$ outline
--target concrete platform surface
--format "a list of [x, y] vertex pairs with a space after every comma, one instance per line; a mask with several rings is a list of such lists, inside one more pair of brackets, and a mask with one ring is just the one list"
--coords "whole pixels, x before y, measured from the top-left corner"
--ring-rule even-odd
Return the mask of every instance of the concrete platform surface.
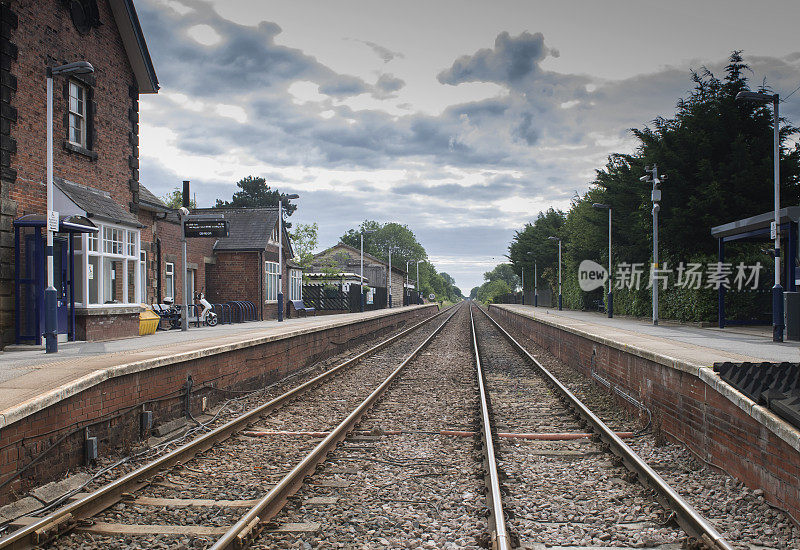
[[737, 327], [724, 329], [699, 327], [661, 320], [659, 326], [653, 326], [650, 320], [626, 318], [608, 318], [602, 313], [555, 309], [518, 305], [500, 305], [510, 310], [549, 323], [590, 334], [600, 338], [636, 348], [647, 350], [689, 365], [709, 367], [715, 362], [731, 361], [736, 362], [752, 361], [800, 362], [800, 342], [776, 343], [772, 341], [772, 327]]
[[41, 349], [0, 353], [0, 427], [7, 425], [23, 414], [27, 404], [42, 401], [54, 402], [106, 378], [136, 370], [141, 365], [150, 368], [168, 362], [177, 355], [198, 356], [211, 353], [218, 349], [233, 349], [271, 340], [321, 329], [331, 328], [424, 306], [410, 306], [402, 308], [384, 309], [370, 312], [285, 319], [282, 323], [273, 320], [207, 327], [191, 328], [186, 332], [178, 330], [160, 331], [153, 335], [102, 342], [73, 342], [59, 344], [58, 354], [47, 354]]

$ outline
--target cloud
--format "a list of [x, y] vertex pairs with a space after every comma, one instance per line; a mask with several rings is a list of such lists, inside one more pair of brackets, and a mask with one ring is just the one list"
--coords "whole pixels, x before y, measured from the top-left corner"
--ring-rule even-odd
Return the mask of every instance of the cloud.
[[346, 38], [346, 40], [351, 40], [362, 43], [370, 48], [382, 59], [384, 63], [388, 63], [397, 58], [405, 58], [404, 54], [399, 52], [393, 51], [385, 47], [374, 42], [352, 38]]
[[376, 93], [384, 97], [393, 97], [393, 93], [398, 91], [406, 85], [405, 81], [391, 74], [381, 74], [375, 85]]
[[455, 85], [467, 82], [492, 82], [500, 84], [513, 85], [527, 78], [533, 77], [541, 71], [539, 63], [549, 56], [558, 57], [558, 51], [544, 46], [544, 36], [540, 33], [531, 34], [526, 31], [514, 38], [507, 32], [502, 32], [496, 37], [494, 49], [483, 48], [471, 55], [465, 55], [457, 59], [450, 68], [439, 73], [437, 77], [441, 83]]

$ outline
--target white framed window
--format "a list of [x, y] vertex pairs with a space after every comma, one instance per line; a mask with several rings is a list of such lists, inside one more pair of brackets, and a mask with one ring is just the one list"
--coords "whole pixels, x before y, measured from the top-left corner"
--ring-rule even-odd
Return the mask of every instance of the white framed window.
[[142, 277], [145, 260], [139, 253], [140, 231], [96, 222], [98, 233], [81, 235], [80, 244], [76, 246], [75, 267], [76, 305], [79, 297], [82, 306], [91, 307], [95, 306], [124, 305], [136, 303], [145, 293], [144, 277]]
[[139, 284], [140, 292], [139, 303], [147, 303], [147, 255], [146, 251], [140, 251], [139, 279]]
[[276, 262], [265, 261], [265, 281], [266, 301], [277, 301], [278, 287], [279, 264]]
[[86, 147], [87, 92], [86, 87], [74, 81], [70, 81], [69, 86], [68, 141], [80, 147]]
[[289, 300], [302, 300], [302, 271], [297, 269], [290, 269], [289, 272]]
[[123, 243], [125, 232], [123, 229], [109, 226], [102, 226], [103, 238], [103, 253], [105, 254], [122, 255], [124, 252], [123, 247]]
[[174, 263], [166, 262], [165, 265], [165, 278], [164, 297], [169, 298], [174, 300], [175, 296], [175, 286], [174, 267]]

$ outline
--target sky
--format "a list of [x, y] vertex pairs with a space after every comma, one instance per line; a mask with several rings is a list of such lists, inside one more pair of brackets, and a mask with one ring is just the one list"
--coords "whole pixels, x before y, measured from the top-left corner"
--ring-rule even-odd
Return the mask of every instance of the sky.
[[[764, 81], [784, 97], [800, 85], [800, 45], [795, 38], [800, 9], [798, 1], [680, 0], [395, 1], [367, 0], [137, 0], [136, 6], [161, 87], [158, 94], [140, 96], [140, 182], [161, 197], [188, 179], [200, 207], [231, 197], [240, 178], [262, 175], [273, 189], [301, 195], [292, 223], [319, 223], [320, 250], [336, 244], [340, 236], [366, 219], [405, 224], [416, 234], [438, 271], [450, 273], [465, 294], [483, 282], [483, 273], [504, 260], [513, 234], [547, 208], [567, 209], [573, 197], [586, 191], [610, 154], [632, 152], [636, 146], [629, 129], [643, 127], [659, 116], [672, 117], [677, 100], [691, 90], [690, 71], [706, 68], [721, 76], [731, 50], [743, 50], [753, 88]], [[781, 115], [800, 124], [800, 91], [781, 105]]]

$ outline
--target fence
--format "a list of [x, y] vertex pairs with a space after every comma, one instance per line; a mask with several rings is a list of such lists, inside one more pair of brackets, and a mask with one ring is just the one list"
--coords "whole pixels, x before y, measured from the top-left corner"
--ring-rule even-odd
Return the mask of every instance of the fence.
[[344, 292], [339, 288], [329, 288], [319, 285], [304, 285], [302, 289], [303, 302], [307, 306], [313, 307], [318, 311], [350, 311], [349, 299], [348, 293]]
[[407, 290], [404, 292], [403, 303], [404, 306], [420, 304], [422, 303], [419, 293], [417, 291]]

